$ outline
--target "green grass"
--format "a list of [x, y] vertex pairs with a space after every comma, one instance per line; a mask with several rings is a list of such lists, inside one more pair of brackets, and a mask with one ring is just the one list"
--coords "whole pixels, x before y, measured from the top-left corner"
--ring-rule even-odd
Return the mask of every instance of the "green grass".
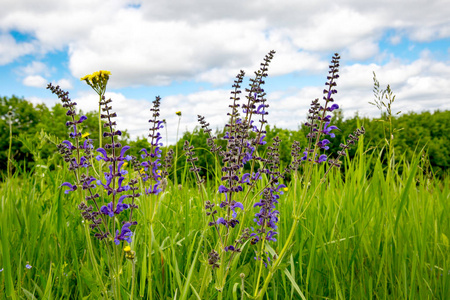
[[[357, 159], [346, 164], [345, 177], [334, 169], [312, 201], [303, 217], [280, 270], [276, 272], [265, 295], [266, 299], [406, 299], [450, 299], [450, 183], [448, 178], [438, 181], [423, 172], [422, 163], [417, 156], [411, 162], [399, 161], [391, 172], [384, 169], [376, 153], [363, 153], [361, 144]], [[67, 174], [62, 169], [58, 171], [45, 171], [45, 176], [28, 173], [21, 173], [5, 180], [1, 186], [0, 232], [1, 236], [0, 261], [0, 299], [102, 299], [103, 284], [109, 292], [110, 274], [108, 268], [108, 256], [100, 242], [91, 238], [95, 262], [90, 259], [84, 224], [77, 208], [78, 202], [73, 195], [65, 195], [59, 187]], [[208, 222], [198, 188], [194, 186], [186, 171], [182, 190], [171, 184], [159, 199], [141, 196], [136, 217], [138, 224], [131, 248], [136, 251], [135, 274], [133, 278], [133, 264], [124, 258], [121, 273], [121, 294], [124, 299], [133, 298], [158, 299], [218, 299], [218, 292], [214, 286], [215, 280], [207, 261], [207, 254], [218, 241], [213, 229], [204, 225]], [[242, 288], [249, 294], [254, 295], [258, 265], [254, 259], [256, 248], [247, 242], [228, 277], [222, 295], [223, 299], [241, 299]], [[274, 252], [280, 252], [293, 223], [292, 213], [294, 205], [303, 188], [300, 183], [291, 182], [287, 193], [281, 196], [278, 208], [280, 215], [278, 242], [271, 245]], [[216, 182], [208, 182], [207, 198], [218, 202]], [[254, 208], [247, 204], [243, 226], [252, 226]], [[313, 177], [312, 184], [319, 183], [321, 173], [320, 169]], [[263, 268], [263, 280], [268, 271]], [[245, 275], [243, 286], [240, 273]], [[28, 262], [32, 269], [24, 268]]]

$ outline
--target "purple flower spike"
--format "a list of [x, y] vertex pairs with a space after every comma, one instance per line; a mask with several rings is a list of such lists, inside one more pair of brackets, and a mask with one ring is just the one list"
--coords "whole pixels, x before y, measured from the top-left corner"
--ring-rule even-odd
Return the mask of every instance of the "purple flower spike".
[[65, 194], [68, 194], [69, 192], [77, 190], [77, 186], [76, 185], [72, 185], [72, 184], [68, 182], [64, 182], [61, 186], [62, 188], [62, 186], [66, 186], [70, 188], [69, 189], [64, 191]]

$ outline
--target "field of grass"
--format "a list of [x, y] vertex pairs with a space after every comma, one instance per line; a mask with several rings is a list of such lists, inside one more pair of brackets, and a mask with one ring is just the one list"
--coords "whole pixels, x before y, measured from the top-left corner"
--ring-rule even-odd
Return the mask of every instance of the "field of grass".
[[[1, 200], [0, 299], [90, 299], [111, 298], [110, 283], [114, 276], [120, 276], [120, 292], [123, 299], [217, 299], [219, 295], [225, 299], [248, 299], [255, 291], [258, 266], [254, 259], [256, 248], [247, 241], [233, 266], [222, 292], [216, 290], [214, 274], [207, 262], [209, 250], [219, 241], [212, 227], [208, 227], [203, 200], [188, 171], [179, 187], [169, 182], [165, 191], [157, 197], [140, 196], [135, 218], [138, 222], [131, 247], [136, 252], [134, 261], [128, 260], [121, 254], [121, 268], [116, 274], [108, 269], [108, 254], [100, 241], [87, 238], [88, 230], [77, 209], [78, 201], [72, 194], [65, 195], [60, 185], [68, 175], [63, 169], [56, 171], [41, 169], [28, 172], [22, 172], [2, 182], [0, 193]], [[423, 159], [419, 156], [411, 162], [399, 161], [393, 171], [384, 171], [377, 152], [363, 153], [364, 145], [360, 143], [358, 156], [346, 166], [345, 179], [337, 170], [333, 170], [308, 207], [280, 268], [270, 282], [264, 299], [450, 299], [450, 183], [448, 178], [438, 182], [425, 172]], [[293, 208], [304, 188], [299, 179], [290, 182], [278, 205], [280, 216], [277, 242], [272, 244], [272, 250], [278, 254], [283, 246], [293, 222]], [[254, 207], [247, 204], [240, 226], [253, 226]], [[210, 182], [206, 186], [207, 198], [217, 203], [220, 196], [217, 186]], [[321, 170], [312, 176], [312, 184], [321, 179]], [[262, 279], [267, 275], [270, 266], [262, 269]]]
[[[203, 117], [198, 118], [215, 162], [209, 167], [196, 165], [195, 146], [186, 141], [182, 149], [161, 149], [159, 130], [164, 122], [158, 119], [160, 98], [156, 97], [151, 109], [150, 148], [141, 149], [140, 159], [126, 153], [131, 146], [119, 144], [114, 137], [122, 135], [113, 120], [117, 115], [104, 95], [110, 72], [99, 71], [82, 78], [99, 94], [98, 143], [79, 129], [86, 116], [77, 116], [76, 103], [71, 101], [66, 92], [50, 83], [48, 87], [65, 106], [70, 140], [59, 141], [43, 133], [36, 143], [43, 144], [47, 138], [64, 158], [64, 166], [42, 159], [38, 147], [33, 147], [32, 142], [22, 138], [37, 162], [31, 170], [19, 167], [8, 152], [8, 171], [0, 183], [0, 299], [336, 299], [450, 299], [450, 180], [448, 176], [435, 178], [429, 167], [430, 163], [425, 152], [417, 150], [410, 161], [395, 152], [391, 108], [394, 97], [390, 91], [382, 92], [378, 102], [388, 108], [385, 144], [382, 150], [364, 145], [364, 127], [358, 128], [343, 141], [337, 154], [327, 153], [330, 138], [335, 138], [330, 112], [339, 108], [331, 96], [337, 93], [335, 89], [340, 57], [336, 53], [332, 59], [323, 98], [326, 104], [313, 99], [306, 125], [309, 129], [307, 146], [293, 142], [289, 166], [280, 166], [280, 147], [287, 147], [277, 137], [265, 142], [266, 94], [262, 88], [268, 65], [275, 52], [270, 51], [248, 88], [247, 104], [238, 104], [243, 71], [237, 76], [233, 86], [230, 120], [222, 139], [228, 143], [223, 149], [218, 148]], [[356, 156], [349, 160], [348, 149], [356, 144]], [[206, 182], [200, 177], [200, 166], [208, 173]], [[12, 163], [17, 167], [13, 175], [9, 170]], [[252, 124], [258, 118], [259, 126]], [[267, 150], [258, 147], [267, 144]]]

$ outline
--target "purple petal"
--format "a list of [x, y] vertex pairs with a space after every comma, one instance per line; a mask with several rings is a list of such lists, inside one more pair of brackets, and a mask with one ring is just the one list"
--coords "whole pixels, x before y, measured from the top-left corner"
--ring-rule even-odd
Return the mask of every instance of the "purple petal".
[[130, 149], [130, 146], [124, 146], [121, 151], [120, 156], [120, 158], [123, 158], [123, 154], [124, 155], [126, 151]]
[[99, 148], [95, 150], [103, 155], [103, 157], [99, 156], [96, 157], [97, 160], [100, 161], [98, 160], [102, 159], [107, 162], [108, 161], [109, 161], [106, 150], [103, 148]]
[[219, 193], [223, 193], [228, 192], [228, 188], [224, 187], [226, 186], [220, 185], [219, 188]]
[[327, 161], [327, 155], [323, 154], [321, 155], [320, 156], [318, 162], [319, 163], [321, 163]]
[[242, 210], [244, 210], [244, 208], [243, 204], [239, 202], [236, 202], [232, 204], [231, 207], [232, 209], [239, 208]]

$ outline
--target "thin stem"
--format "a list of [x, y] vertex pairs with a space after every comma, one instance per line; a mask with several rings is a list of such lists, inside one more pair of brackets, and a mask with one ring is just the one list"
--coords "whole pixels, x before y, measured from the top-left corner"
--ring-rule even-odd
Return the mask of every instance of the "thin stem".
[[87, 243], [89, 256], [94, 270], [95, 276], [96, 274], [97, 279], [101, 285], [103, 293], [105, 297], [105, 299], [108, 299], [106, 286], [104, 284], [98, 269], [97, 266], [97, 262], [94, 255], [91, 241], [89, 229], [87, 224], [84, 225], [86, 238]]
[[136, 263], [134, 258], [132, 261], [132, 282], [131, 291], [131, 295], [130, 299], [133, 299], [134, 297], [135, 278], [135, 265]]
[[118, 247], [114, 247], [114, 251], [115, 269], [114, 284], [113, 288], [115, 296], [115, 299], [120, 300], [120, 272], [121, 274], [120, 265], [120, 255], [117, 253], [121, 250], [119, 249], [118, 251]]
[[174, 186], [176, 187], [178, 186], [177, 175], [177, 169], [178, 151], [178, 139], [179, 129], [181, 121], [181, 116], [179, 116], [178, 124], [177, 129], [176, 140], [175, 145], [176, 153], [175, 151], [174, 169]]
[[256, 279], [255, 292], [255, 297], [256, 297], [258, 292], [260, 280], [262, 272], [263, 258], [263, 252], [265, 239], [265, 235], [261, 242], [260, 252], [260, 256], [259, 271]]
[[12, 177], [11, 176], [11, 158], [12, 140], [12, 114], [8, 114], [9, 118], [9, 130], [10, 128], [9, 135], [9, 144], [8, 153], [7, 170], [8, 178]]

